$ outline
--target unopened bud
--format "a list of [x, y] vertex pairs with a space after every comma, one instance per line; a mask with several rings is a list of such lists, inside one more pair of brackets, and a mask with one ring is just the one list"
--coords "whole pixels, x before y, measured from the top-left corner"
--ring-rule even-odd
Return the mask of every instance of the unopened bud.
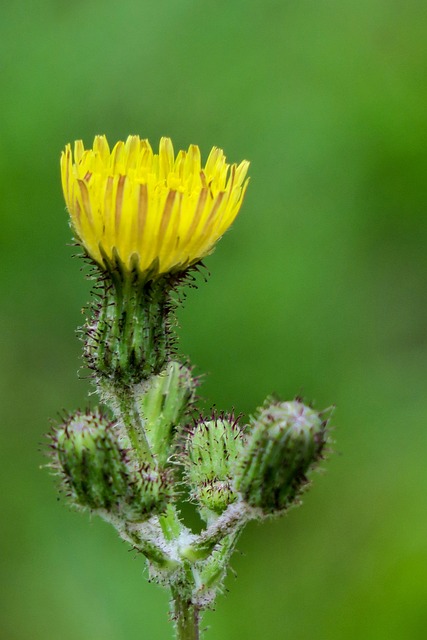
[[243, 454], [237, 467], [235, 487], [250, 506], [260, 509], [264, 515], [281, 512], [293, 503], [308, 482], [306, 472], [320, 459], [326, 440], [326, 423], [316, 411], [296, 400], [289, 402], [281, 402], [273, 403], [261, 409], [252, 422], [252, 428]]
[[176, 428], [193, 397], [195, 384], [189, 369], [177, 362], [171, 361], [166, 369], [157, 375], [140, 384], [135, 393], [140, 413], [143, 420], [145, 433], [152, 452], [159, 466], [164, 467], [170, 455], [173, 438]]
[[186, 443], [186, 459], [187, 479], [191, 489], [191, 497], [201, 506], [202, 517], [206, 515], [205, 510], [219, 514], [223, 512], [227, 506], [237, 500], [238, 495], [233, 486], [233, 475], [235, 467], [243, 449], [243, 434], [233, 417], [220, 417], [210, 421], [197, 423], [188, 436]]

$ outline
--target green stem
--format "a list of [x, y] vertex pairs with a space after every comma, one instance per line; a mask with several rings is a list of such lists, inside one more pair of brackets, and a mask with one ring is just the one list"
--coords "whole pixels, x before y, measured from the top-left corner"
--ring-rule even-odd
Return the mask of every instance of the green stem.
[[242, 528], [252, 516], [250, 508], [244, 502], [239, 502], [228, 506], [225, 512], [220, 516], [203, 532], [198, 537], [190, 546], [181, 549], [181, 557], [188, 559], [192, 562], [205, 559], [210, 555], [216, 545], [227, 536]]
[[136, 408], [133, 392], [130, 388], [117, 391], [116, 395], [119, 405], [120, 415], [127, 432], [132, 445], [137, 453], [139, 459], [148, 462], [152, 462], [153, 458], [147, 438], [138, 412]]
[[221, 541], [213, 553], [200, 565], [199, 573], [201, 584], [195, 595], [199, 598], [204, 593], [208, 590], [213, 590], [218, 591], [226, 575], [229, 562], [235, 548], [236, 544], [244, 525], [241, 528], [230, 534]]
[[146, 537], [139, 535], [137, 530], [128, 525], [124, 527], [124, 534], [135, 547], [137, 549], [142, 552], [147, 559], [159, 567], [169, 570], [177, 569], [178, 563], [170, 558], [156, 543]]
[[200, 609], [192, 603], [191, 598], [184, 590], [184, 594], [179, 587], [173, 586], [171, 589], [173, 600], [173, 609], [177, 640], [199, 640]]
[[175, 570], [178, 566], [178, 562], [169, 557], [166, 551], [163, 550], [159, 544], [159, 540], [151, 539], [142, 526], [137, 523], [126, 522], [108, 512], [100, 509], [98, 513], [105, 521], [113, 525], [121, 537], [144, 555], [150, 562], [155, 564], [157, 567], [171, 571]]

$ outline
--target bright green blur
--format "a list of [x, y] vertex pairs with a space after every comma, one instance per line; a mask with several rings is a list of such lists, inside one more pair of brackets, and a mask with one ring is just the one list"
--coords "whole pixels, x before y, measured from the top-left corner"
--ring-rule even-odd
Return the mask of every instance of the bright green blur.
[[251, 160], [251, 181], [240, 217], [206, 262], [212, 277], [189, 294], [180, 316], [181, 349], [206, 376], [200, 391], [209, 406], [250, 413], [272, 391], [287, 399], [300, 395], [320, 409], [335, 403], [335, 454], [316, 479], [303, 507], [279, 521], [247, 527], [233, 563], [239, 579], [228, 578], [229, 595], [219, 598], [216, 613], [206, 615], [206, 640], [424, 640], [427, 623], [427, 179], [427, 14], [424, 2], [379, 0], [226, 0], [33, 1], [2, 4], [0, 27], [2, 115], [0, 121], [1, 249], [2, 312], [0, 316], [1, 473], [2, 606], [0, 636], [6, 640], [166, 640], [173, 637], [167, 619], [168, 595], [145, 581], [142, 558], [133, 555], [106, 524], [69, 511], [57, 498], [52, 479], [38, 467], [45, 462], [39, 444], [57, 410], [86, 408], [89, 381], [78, 377], [80, 345], [74, 334], [90, 288], [67, 244], [71, 239], [59, 181], [59, 154], [66, 143], [80, 137], [89, 145], [95, 133], [106, 133], [110, 142], [135, 132], [155, 143], [162, 135], [171, 136], [177, 149], [195, 142], [206, 155], [214, 144], [223, 148], [231, 161]]

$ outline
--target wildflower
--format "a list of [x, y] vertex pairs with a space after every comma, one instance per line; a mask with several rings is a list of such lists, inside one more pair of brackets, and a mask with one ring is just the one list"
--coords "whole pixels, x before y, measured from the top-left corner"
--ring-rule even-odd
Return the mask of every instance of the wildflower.
[[248, 182], [245, 178], [249, 165], [247, 161], [231, 165], [227, 164], [223, 151], [215, 147], [211, 150], [206, 165], [202, 167], [199, 147], [193, 145], [175, 156], [171, 139], [161, 138], [158, 154], [154, 153], [148, 141], [130, 135], [125, 142], [118, 141], [111, 152], [105, 136], [95, 136], [93, 149], [85, 149], [81, 140], [74, 143], [74, 154], [69, 144], [61, 156], [62, 185], [74, 232], [88, 254], [102, 269], [109, 269], [118, 259], [126, 271], [136, 269], [140, 273], [149, 272], [155, 275], [184, 270], [210, 253], [217, 241], [231, 225], [240, 208]]

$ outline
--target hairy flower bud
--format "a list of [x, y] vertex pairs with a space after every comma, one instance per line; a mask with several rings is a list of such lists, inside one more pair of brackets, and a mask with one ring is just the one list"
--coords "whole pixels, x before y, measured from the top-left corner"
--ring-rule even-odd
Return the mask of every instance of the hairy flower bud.
[[137, 467], [122, 436], [118, 432], [115, 424], [109, 422], [98, 413], [83, 413], [77, 412], [52, 433], [51, 439], [55, 467], [62, 478], [65, 490], [72, 503], [77, 506], [109, 513], [118, 516], [128, 521], [141, 521], [153, 514], [164, 510], [171, 493], [171, 489], [165, 475], [146, 465]]
[[239, 461], [236, 473], [235, 487], [250, 506], [260, 509], [264, 515], [279, 513], [292, 504], [308, 482], [306, 473], [321, 456], [326, 440], [326, 423], [316, 411], [297, 400], [289, 402], [275, 402], [261, 409], [252, 422], [252, 428], [244, 451]]
[[210, 421], [197, 423], [188, 436], [186, 443], [186, 459], [187, 479], [191, 489], [191, 496], [200, 505], [203, 518], [211, 511], [218, 514], [223, 512], [227, 506], [237, 500], [238, 495], [233, 486], [233, 475], [235, 467], [243, 449], [243, 434], [234, 418], [221, 416]]

